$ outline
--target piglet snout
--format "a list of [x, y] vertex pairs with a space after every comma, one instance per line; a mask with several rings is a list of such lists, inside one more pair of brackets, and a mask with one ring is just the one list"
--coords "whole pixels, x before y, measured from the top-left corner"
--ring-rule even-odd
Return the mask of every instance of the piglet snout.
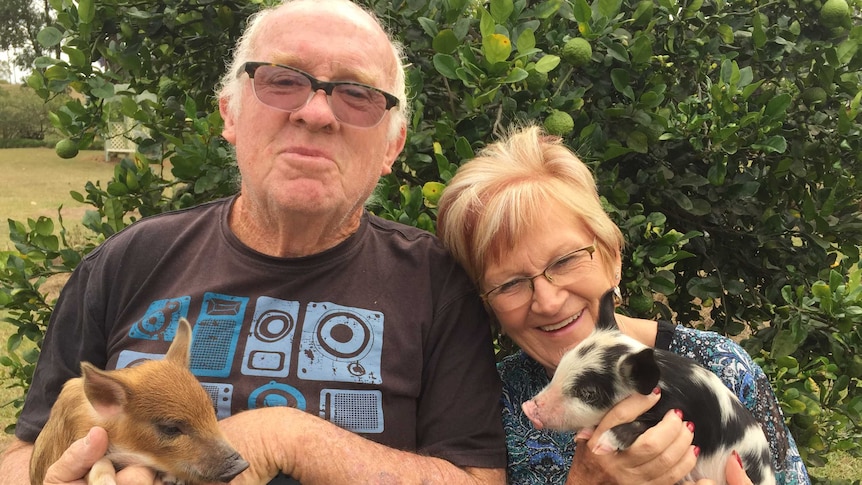
[[225, 462], [225, 469], [221, 470], [221, 473], [219, 477], [219, 481], [225, 483], [229, 482], [249, 467], [249, 463], [242, 458], [240, 454], [235, 452], [235, 453], [227, 458]]
[[539, 416], [539, 408], [534, 399], [523, 403], [522, 408], [524, 412], [527, 417], [531, 422], [535, 428], [541, 430], [544, 426]]

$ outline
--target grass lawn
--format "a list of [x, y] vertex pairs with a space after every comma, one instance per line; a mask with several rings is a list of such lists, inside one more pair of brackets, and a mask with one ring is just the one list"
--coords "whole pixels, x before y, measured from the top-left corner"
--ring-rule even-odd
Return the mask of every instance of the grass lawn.
[[98, 180], [106, 182], [113, 176], [114, 164], [104, 162], [104, 151], [81, 151], [78, 156], [68, 160], [59, 158], [51, 148], [37, 148], [15, 149], [0, 149], [0, 225], [0, 250], [9, 249], [10, 245], [8, 233], [7, 219], [14, 219], [26, 223], [27, 218], [50, 217], [56, 221], [58, 207], [62, 204], [64, 221], [70, 228], [80, 221], [85, 210], [92, 207], [77, 202], [69, 196], [70, 191], [77, 191], [83, 194], [85, 182]]

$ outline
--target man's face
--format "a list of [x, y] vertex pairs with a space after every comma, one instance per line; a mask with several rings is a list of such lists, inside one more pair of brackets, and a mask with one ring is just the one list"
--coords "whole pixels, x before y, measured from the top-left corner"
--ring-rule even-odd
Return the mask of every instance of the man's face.
[[[225, 120], [224, 137], [236, 147], [237, 158], [242, 177], [242, 193], [248, 204], [271, 215], [287, 214], [342, 218], [355, 217], [381, 176], [387, 174], [404, 144], [404, 130], [391, 140], [387, 135], [392, 112], [388, 112], [379, 124], [371, 128], [361, 128], [341, 123], [333, 114], [324, 92], [318, 91], [307, 105], [293, 112], [280, 111], [264, 104], [255, 97], [250, 79], [243, 73], [241, 80], [244, 85], [239, 98], [239, 115], [233, 116], [222, 101], [222, 115]], [[370, 18], [355, 11], [324, 13], [322, 8], [309, 5], [299, 5], [271, 14], [255, 42], [253, 60], [285, 64], [302, 70], [323, 81], [355, 81], [391, 92], [396, 65], [388, 40]]]

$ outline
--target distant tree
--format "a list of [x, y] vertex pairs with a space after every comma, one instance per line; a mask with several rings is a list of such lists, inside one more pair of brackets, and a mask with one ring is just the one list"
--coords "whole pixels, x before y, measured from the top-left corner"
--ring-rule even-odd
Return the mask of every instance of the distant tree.
[[[46, 54], [45, 49], [37, 40], [38, 33], [52, 21], [49, 12], [51, 11], [48, 0], [44, 0], [41, 9], [36, 7], [36, 2], [32, 0], [0, 0], [0, 49], [9, 51], [14, 49], [17, 53], [15, 60], [15, 65], [21, 68], [30, 68], [36, 58]], [[59, 58], [59, 49], [55, 54]]]

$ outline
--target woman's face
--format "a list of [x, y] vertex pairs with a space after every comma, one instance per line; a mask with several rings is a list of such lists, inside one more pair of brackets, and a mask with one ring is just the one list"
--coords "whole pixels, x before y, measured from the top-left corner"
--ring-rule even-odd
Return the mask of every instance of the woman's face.
[[[578, 253], [579, 261], [571, 265], [571, 283], [558, 287], [543, 276], [534, 277], [532, 298], [518, 308], [502, 311], [495, 307], [494, 296], [490, 297], [489, 302], [504, 332], [522, 349], [543, 366], [552, 375], [564, 353], [579, 343], [593, 331], [599, 312], [599, 302], [602, 295], [619, 282], [613, 275], [621, 266], [619, 250], [615, 252], [615, 261], [604, 261], [600, 252], [596, 250], [591, 256], [585, 251]], [[491, 261], [480, 284], [483, 293], [514, 279], [539, 275], [563, 255], [594, 243], [594, 234], [571, 215], [558, 208], [550, 211], [522, 235], [512, 251], [506, 253], [501, 261]]]

